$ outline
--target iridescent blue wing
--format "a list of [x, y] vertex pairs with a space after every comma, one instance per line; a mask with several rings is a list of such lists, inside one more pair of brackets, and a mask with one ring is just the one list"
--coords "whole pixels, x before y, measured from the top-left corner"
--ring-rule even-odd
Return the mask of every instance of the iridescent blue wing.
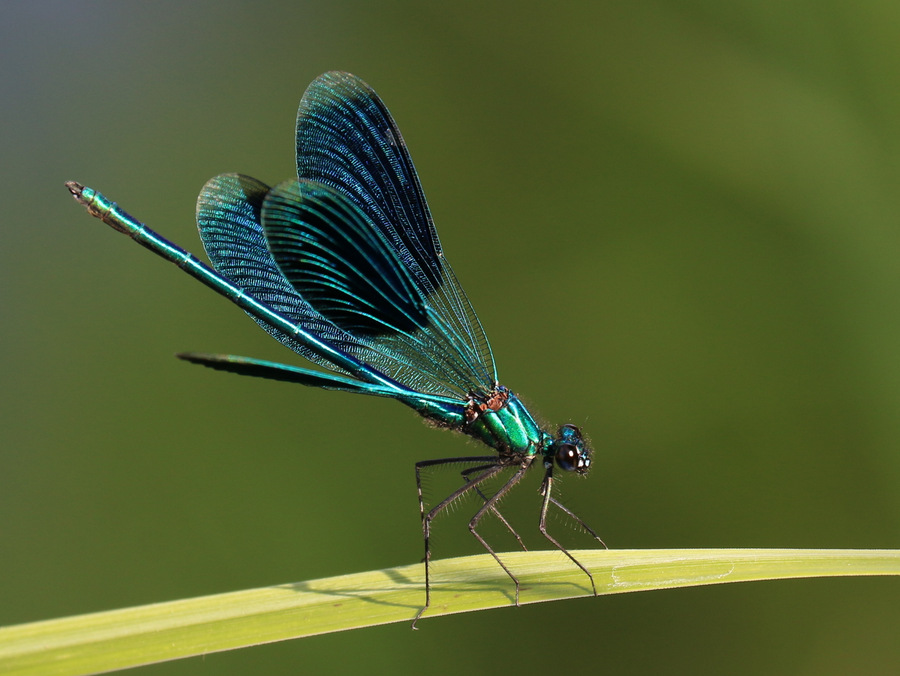
[[[265, 303], [287, 318], [330, 342], [340, 349], [347, 351], [353, 346], [354, 341], [328, 322], [303, 299], [284, 277], [268, 250], [261, 222], [262, 203], [271, 188], [256, 179], [236, 174], [226, 174], [211, 179], [203, 188], [198, 198], [196, 214], [201, 240], [214, 267], [248, 294]], [[266, 323], [250, 315], [270, 334], [291, 349], [313, 362], [341, 371], [308, 349], [302, 344]]]
[[311, 83], [303, 95], [298, 111], [296, 137], [298, 178], [326, 184], [345, 194], [374, 224], [397, 250], [401, 259], [427, 294], [441, 285], [444, 275], [441, 246], [416, 172], [399, 130], [386, 107], [376, 94], [364, 81], [349, 73], [335, 71], [323, 74]]
[[[273, 189], [245, 176], [220, 175], [205, 186], [198, 201], [197, 217], [204, 245], [215, 267], [243, 289], [310, 333], [405, 386], [423, 393], [462, 399], [473, 390], [490, 391], [497, 379], [489, 343], [473, 309], [444, 257], [416, 174], [398, 129], [381, 101], [364, 82], [347, 73], [327, 73], [312, 83], [304, 95], [298, 115], [297, 138], [299, 183], [290, 182]], [[342, 371], [295, 339], [260, 321], [270, 334], [309, 360], [336, 371]]]
[[409, 269], [399, 258], [396, 250], [365, 214], [342, 193], [322, 183], [288, 181], [269, 191], [263, 203], [262, 222], [269, 250], [278, 267], [295, 291], [331, 324], [345, 332], [358, 344], [350, 352], [396, 381], [419, 392], [464, 399], [471, 390], [488, 390], [490, 385], [478, 355], [471, 350], [468, 337], [447, 326], [418, 287]]
[[270, 191], [263, 204], [262, 222], [268, 248], [283, 275], [300, 296], [333, 324], [362, 340], [398, 333], [409, 333], [427, 328], [429, 319], [424, 300], [410, 277], [409, 272], [366, 217], [340, 193], [326, 185], [307, 182], [288, 181]]
[[[482, 387], [470, 364], [472, 357], [467, 344], [460, 341], [454, 332], [436, 329], [442, 326], [389, 244], [368, 218], [341, 194], [322, 184], [287, 182], [273, 189], [254, 179], [234, 174], [215, 177], [204, 186], [198, 199], [197, 216], [202, 242], [215, 268], [251, 296], [263, 302], [305, 330], [415, 391], [462, 400], [470, 390]], [[347, 373], [291, 336], [254, 317], [269, 334], [309, 360], [330, 369]]]
[[[445, 258], [414, 167], [400, 133], [385, 105], [365, 82], [348, 73], [329, 72], [316, 79], [305, 92], [298, 111], [297, 128], [298, 177], [302, 186], [307, 181], [326, 185], [344, 197], [363, 214], [369, 226], [376, 231], [424, 302], [429, 316], [429, 331], [417, 337], [417, 350], [431, 353], [425, 362], [440, 362], [448, 344], [465, 357], [466, 371], [449, 381], [444, 374], [434, 374], [434, 384], [422, 384], [430, 378], [419, 379], [418, 386], [435, 393], [449, 389], [465, 392], [475, 389], [490, 389], [496, 381], [496, 372], [490, 347], [482, 326]], [[404, 361], [412, 358], [403, 348], [397, 356]], [[388, 331], [382, 336], [389, 344], [393, 337]]]
[[[273, 258], [268, 246], [262, 224], [263, 203], [272, 188], [255, 179], [237, 174], [224, 174], [209, 180], [199, 194], [196, 214], [201, 240], [214, 267], [249, 295], [262, 302], [305, 330], [364, 363], [372, 362], [370, 351], [353, 336], [337, 326], [312, 307], [285, 277]], [[309, 349], [304, 343], [248, 313], [267, 332], [288, 347], [312, 362], [341, 373], [347, 373], [326, 358]], [[389, 370], [396, 367], [381, 360], [379, 366]]]

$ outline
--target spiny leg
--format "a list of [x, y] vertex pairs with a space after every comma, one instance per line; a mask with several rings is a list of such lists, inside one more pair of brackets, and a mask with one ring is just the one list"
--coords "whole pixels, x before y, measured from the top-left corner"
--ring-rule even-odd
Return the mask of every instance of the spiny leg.
[[[517, 540], [523, 551], [528, 551], [521, 537], [495, 506], [491, 511]], [[470, 481], [469, 475], [485, 469], [485, 466], [464, 469], [461, 474], [466, 481]], [[475, 489], [484, 502], [487, 502], [489, 498], [482, 492], [480, 488]]]
[[[530, 466], [530, 461], [521, 465], [510, 479], [483, 505], [469, 522], [469, 530], [515, 583], [515, 605], [519, 606], [519, 597], [520, 583], [482, 536], [477, 531], [477, 526], [486, 512], [495, 509], [496, 504], [515, 484], [519, 482]], [[482, 477], [478, 477], [473, 483], [483, 481]], [[505, 468], [501, 466], [499, 470]]]
[[584, 527], [598, 540], [603, 543], [593, 530], [586, 526], [582, 520], [577, 517], [569, 510], [563, 506], [557, 501], [551, 497], [552, 484], [553, 478], [552, 474], [553, 470], [552, 465], [547, 467], [545, 477], [541, 489], [541, 493], [543, 497], [540, 515], [539, 529], [543, 536], [562, 552], [587, 575], [590, 580], [594, 597], [597, 596], [597, 592], [593, 576], [567, 549], [548, 533], [546, 526], [546, 516], [548, 507], [551, 502], [573, 517]]
[[[416, 630], [416, 624], [418, 620], [430, 605], [430, 561], [431, 557], [430, 542], [431, 521], [441, 512], [456, 500], [472, 489], [477, 489], [480, 484], [500, 472], [504, 467], [498, 464], [496, 456], [477, 456], [420, 461], [415, 464], [418, 497], [423, 528], [423, 534], [425, 550], [424, 564], [425, 568], [426, 604], [417, 612], [411, 627]], [[484, 472], [455, 491], [433, 508], [426, 515], [423, 495], [421, 478], [423, 469], [436, 466], [465, 462], [476, 462], [485, 463], [482, 468]]]
[[578, 516], [555, 498], [550, 497], [550, 502], [574, 520], [589, 534], [599, 542], [605, 549], [609, 549], [605, 543], [590, 526], [589, 526]]

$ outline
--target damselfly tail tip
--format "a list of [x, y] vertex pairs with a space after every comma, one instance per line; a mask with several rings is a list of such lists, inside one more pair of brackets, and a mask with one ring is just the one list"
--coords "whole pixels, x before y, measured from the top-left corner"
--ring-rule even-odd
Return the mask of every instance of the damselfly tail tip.
[[78, 182], [72, 181], [68, 181], [64, 184], [71, 194], [77, 201], [82, 202], [83, 200], [83, 194], [84, 186]]

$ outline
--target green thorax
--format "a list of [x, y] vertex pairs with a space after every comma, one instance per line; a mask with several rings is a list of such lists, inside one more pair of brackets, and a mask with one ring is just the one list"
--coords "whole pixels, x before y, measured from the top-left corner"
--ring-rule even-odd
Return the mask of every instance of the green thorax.
[[553, 444], [553, 437], [542, 429], [521, 401], [504, 386], [498, 385], [488, 393], [471, 393], [465, 402], [438, 402], [432, 399], [420, 399], [414, 396], [398, 397], [402, 402], [413, 408], [426, 418], [441, 426], [460, 431], [484, 443], [497, 451], [503, 457], [515, 460], [529, 458], [539, 454], [548, 455]]
[[501, 456], [531, 456], [546, 452], [552, 442], [552, 437], [541, 429], [531, 414], [517, 397], [505, 387], [497, 386], [489, 396], [473, 396], [466, 407], [465, 415], [466, 419], [462, 429], [465, 433], [481, 441], [500, 452]]

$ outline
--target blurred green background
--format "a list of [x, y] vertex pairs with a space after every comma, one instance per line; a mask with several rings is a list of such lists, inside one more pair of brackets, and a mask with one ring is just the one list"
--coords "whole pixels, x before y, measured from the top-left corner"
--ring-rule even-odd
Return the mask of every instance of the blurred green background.
[[[489, 332], [503, 380], [548, 421], [583, 424], [597, 450], [590, 480], [566, 482], [566, 501], [614, 547], [899, 547], [900, 532], [900, 4], [889, 2], [660, 1], [623, 3], [419, 2], [45, 2], [5, 4], [0, 31], [2, 218], [0, 416], [0, 625], [412, 563], [422, 557], [412, 462], [474, 452], [460, 436], [432, 431], [397, 403], [215, 373], [171, 358], [179, 350], [227, 352], [301, 363], [226, 301], [88, 217], [62, 187], [69, 178], [93, 185], [169, 238], [199, 253], [193, 202], [206, 178], [234, 170], [274, 183], [293, 175], [293, 119], [302, 90], [321, 71], [344, 68], [366, 78], [390, 106], [412, 152], [450, 259]], [[145, 668], [145, 674], [442, 673], [895, 674], [900, 657], [900, 580], [846, 579], [736, 585], [555, 603], [424, 621], [416, 634], [403, 624], [295, 641]], [[438, 556], [475, 553], [462, 511], [436, 524]], [[534, 483], [509, 514], [536, 545]]]

